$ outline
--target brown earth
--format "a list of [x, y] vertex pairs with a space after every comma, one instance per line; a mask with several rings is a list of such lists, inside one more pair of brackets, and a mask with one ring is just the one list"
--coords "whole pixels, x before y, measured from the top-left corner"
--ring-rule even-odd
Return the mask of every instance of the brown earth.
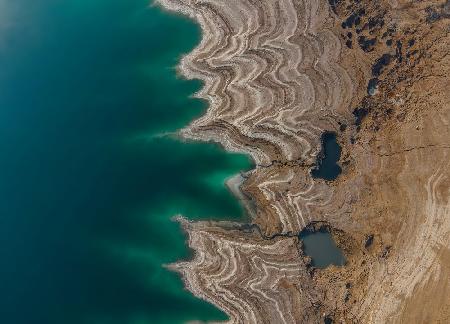
[[[251, 224], [223, 222], [192, 222], [179, 218], [189, 235], [189, 245], [195, 252], [194, 259], [170, 265], [181, 273], [189, 290], [225, 311], [233, 323], [318, 323], [328, 320], [345, 323], [450, 323], [450, 1], [387, 0], [383, 1], [299, 0], [158, 0], [165, 8], [187, 14], [201, 25], [204, 34], [201, 44], [181, 61], [180, 73], [186, 77], [205, 80], [205, 88], [196, 95], [209, 101], [208, 112], [179, 133], [188, 139], [216, 141], [229, 150], [246, 153], [252, 156], [257, 168], [244, 175], [239, 194], [251, 216]], [[303, 252], [299, 232], [324, 226], [329, 229], [346, 256], [347, 263], [344, 267], [313, 268]], [[311, 178], [310, 172], [320, 155], [322, 134], [326, 131], [336, 132], [343, 151], [340, 161], [343, 172], [334, 182]]]

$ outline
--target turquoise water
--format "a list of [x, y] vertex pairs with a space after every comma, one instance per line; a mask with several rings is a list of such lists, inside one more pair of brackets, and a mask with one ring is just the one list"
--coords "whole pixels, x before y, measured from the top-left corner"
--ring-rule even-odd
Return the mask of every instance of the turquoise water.
[[209, 304], [193, 297], [185, 290], [179, 277], [163, 269], [160, 265], [190, 256], [179, 224], [169, 221], [174, 214], [181, 213], [191, 219], [216, 218], [238, 219], [244, 216], [242, 209], [223, 184], [225, 178], [251, 167], [247, 157], [226, 153], [215, 145], [202, 143], [182, 143], [174, 139], [154, 135], [176, 130], [204, 112], [205, 103], [188, 97], [202, 86], [199, 82], [178, 79], [173, 68], [182, 54], [191, 50], [199, 42], [200, 30], [193, 22], [149, 6], [148, 0], [0, 0], [0, 290], [0, 322], [18, 324], [87, 323], [110, 324], [179, 323], [191, 320], [225, 320], [225, 315]]

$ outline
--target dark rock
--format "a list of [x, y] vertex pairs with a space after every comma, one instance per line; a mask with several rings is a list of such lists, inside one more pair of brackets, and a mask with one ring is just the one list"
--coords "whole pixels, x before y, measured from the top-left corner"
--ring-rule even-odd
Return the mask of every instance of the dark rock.
[[361, 9], [356, 12], [352, 13], [342, 24], [342, 27], [345, 28], [351, 28], [354, 26], [358, 26], [361, 22], [361, 15], [362, 17], [365, 13], [365, 9]]
[[330, 6], [332, 10], [336, 15], [337, 13], [337, 8], [339, 4], [342, 1], [340, 0], [328, 0]]
[[358, 40], [359, 45], [364, 52], [369, 52], [373, 51], [373, 46], [375, 45], [376, 41], [376, 37], [371, 39], [367, 39], [366, 36], [360, 36], [359, 35]]
[[368, 28], [371, 29], [375, 29], [373, 28], [378, 27], [380, 28], [384, 26], [384, 20], [380, 17], [382, 16], [378, 16], [376, 17], [370, 18], [368, 24]]
[[365, 243], [365, 247], [366, 249], [372, 245], [374, 239], [374, 235], [373, 234], [369, 235], [366, 239]]
[[401, 63], [403, 58], [402, 55], [402, 45], [401, 41], [398, 40], [396, 43], [396, 54], [395, 56], [398, 62]]
[[374, 95], [377, 88], [378, 83], [378, 79], [376, 78], [372, 78], [371, 80], [370, 78], [367, 89], [367, 93], [372, 96]]
[[442, 7], [441, 11], [441, 15], [446, 18], [450, 18], [450, 0], [447, 0], [445, 4]]
[[441, 14], [437, 12], [435, 8], [431, 7], [427, 7], [425, 10], [426, 14], [427, 14], [426, 18], [426, 22], [429, 24], [431, 24], [435, 22], [440, 19], [441, 19]]
[[351, 295], [348, 291], [345, 296], [344, 301], [346, 304], [349, 300]]
[[385, 66], [389, 65], [391, 61], [391, 55], [387, 53], [385, 54], [384, 54], [379, 58], [377, 59], [372, 67], [372, 74], [375, 78], [376, 77], [380, 76]]
[[392, 246], [386, 246], [381, 255], [382, 258], [387, 258], [387, 257], [389, 254], [391, 247]]
[[354, 117], [355, 115], [355, 125], [359, 126], [364, 118], [368, 115], [368, 111], [366, 108], [362, 107], [360, 108], [356, 108], [353, 112]]
[[328, 315], [329, 316], [325, 316], [324, 320], [324, 324], [333, 324], [334, 322], [332, 317]]
[[395, 25], [391, 25], [393, 26], [389, 26], [387, 30], [388, 34], [391, 36], [396, 32], [397, 28], [397, 26]]

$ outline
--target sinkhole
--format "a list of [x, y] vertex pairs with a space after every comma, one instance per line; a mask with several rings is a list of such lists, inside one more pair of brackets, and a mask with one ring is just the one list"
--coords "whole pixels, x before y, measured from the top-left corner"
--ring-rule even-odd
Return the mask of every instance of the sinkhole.
[[331, 132], [325, 132], [322, 136], [321, 140], [322, 142], [322, 148], [321, 152], [318, 157], [317, 166], [311, 171], [311, 175], [315, 178], [320, 178], [326, 180], [335, 180], [341, 172], [342, 170], [338, 163], [341, 153], [341, 148], [337, 141], [336, 134]]
[[331, 265], [342, 266], [345, 264], [345, 258], [341, 250], [337, 246], [331, 234], [327, 229], [322, 227], [320, 229], [312, 231], [310, 229], [306, 229], [300, 233], [299, 237], [303, 244], [303, 253], [311, 258], [311, 265], [314, 267], [323, 269]]

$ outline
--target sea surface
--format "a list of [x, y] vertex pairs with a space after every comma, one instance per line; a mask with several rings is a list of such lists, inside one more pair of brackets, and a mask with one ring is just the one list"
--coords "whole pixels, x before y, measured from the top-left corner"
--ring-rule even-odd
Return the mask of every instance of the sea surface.
[[214, 144], [182, 142], [172, 137], [158, 135], [177, 130], [205, 112], [206, 103], [188, 97], [202, 86], [199, 81], [187, 81], [177, 77], [174, 69], [182, 54], [190, 51], [200, 40], [200, 27], [183, 17], [173, 15], [151, 6], [148, 0], [0, 0], [0, 324], [123, 324], [180, 323], [192, 320], [221, 320], [227, 317], [213, 306], [194, 297], [184, 289], [179, 276], [164, 269], [161, 265], [189, 257], [185, 235], [171, 217], [180, 213], [191, 219], [242, 219], [244, 211], [223, 184], [225, 179], [252, 166], [247, 157], [228, 153]]

